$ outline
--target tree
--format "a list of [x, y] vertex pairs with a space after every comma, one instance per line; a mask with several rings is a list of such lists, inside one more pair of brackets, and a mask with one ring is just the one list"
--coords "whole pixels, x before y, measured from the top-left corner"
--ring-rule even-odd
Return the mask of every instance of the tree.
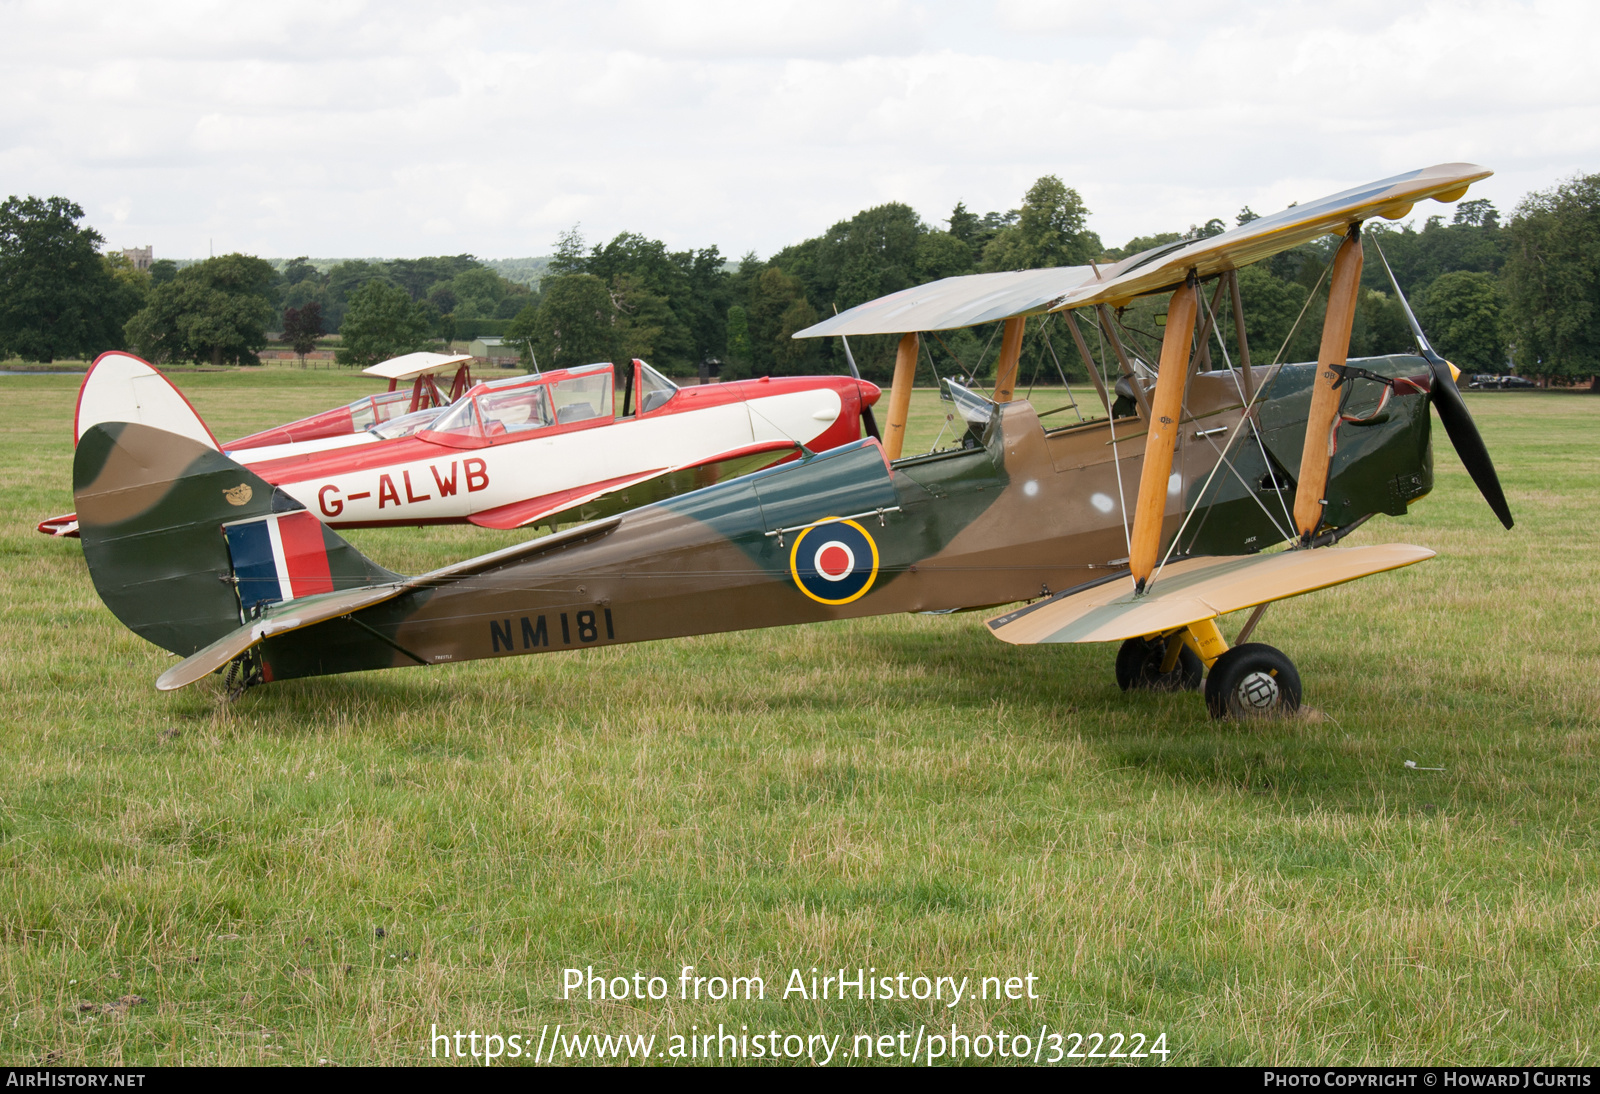
[[613, 311], [613, 358], [619, 360], [653, 357], [663, 333], [675, 319], [665, 298], [648, 290], [637, 275], [622, 272], [613, 281], [609, 292]]
[[1518, 373], [1542, 378], [1591, 379], [1592, 386], [1600, 390], [1600, 174], [1577, 177], [1550, 190], [1530, 194], [1520, 202], [1507, 229], [1510, 241], [1505, 277]]
[[742, 305], [733, 305], [728, 310], [726, 324], [726, 347], [724, 356], [728, 363], [741, 372], [749, 367], [751, 359], [750, 335], [747, 309]]
[[585, 242], [581, 233], [581, 226], [575, 223], [572, 228], [558, 235], [555, 254], [551, 258], [548, 268], [548, 275], [558, 277], [587, 272], [587, 257], [585, 253]]
[[1419, 321], [1437, 350], [1464, 371], [1498, 373], [1505, 371], [1506, 354], [1502, 333], [1501, 292], [1494, 278], [1485, 273], [1470, 271], [1452, 271], [1439, 276], [1414, 303]]
[[974, 252], [969, 244], [953, 233], [931, 231], [922, 236], [916, 243], [914, 264], [917, 280], [930, 281], [972, 272], [974, 264]]
[[983, 250], [983, 265], [986, 270], [1017, 270], [1086, 264], [1103, 251], [1099, 237], [1085, 228], [1085, 219], [1089, 212], [1077, 191], [1066, 186], [1053, 174], [1038, 179], [1027, 193], [1015, 224], [1001, 231]]
[[[538, 369], [535, 351], [539, 306], [531, 302], [524, 305], [508, 326], [504, 336], [506, 341], [519, 346], [519, 355], [524, 370], [531, 373]], [[453, 317], [446, 315], [443, 319], [453, 327], [454, 323]]]
[[356, 292], [373, 280], [387, 280], [387, 271], [383, 264], [356, 260], [338, 263], [328, 272], [321, 295], [325, 324], [331, 329], [341, 332], [347, 308]]
[[592, 274], [578, 273], [547, 278], [542, 284], [543, 293], [533, 325], [534, 347], [543, 368], [554, 369], [614, 359], [612, 299], [605, 282]]
[[300, 360], [301, 367], [304, 367], [306, 355], [314, 350], [317, 340], [324, 333], [320, 304], [311, 300], [300, 308], [286, 307], [283, 318], [283, 339], [290, 343]]
[[126, 322], [126, 337], [144, 356], [155, 361], [187, 361], [259, 365], [258, 351], [266, 346], [266, 324], [273, 320], [276, 311], [271, 301], [278, 275], [270, 263], [256, 257], [235, 253], [206, 260], [179, 271], [171, 281], [156, 285], [146, 306]]
[[429, 341], [429, 318], [423, 307], [412, 301], [407, 291], [382, 280], [371, 280], [352, 295], [340, 330], [341, 346], [335, 356], [339, 364], [364, 367], [425, 348]]
[[[786, 343], [795, 341], [788, 336], [810, 323], [797, 323], [803, 314], [800, 304], [811, 316], [811, 322], [815, 322], [815, 312], [806, 300], [805, 286], [799, 279], [774, 266], [762, 271], [753, 284], [747, 315], [753, 373], [771, 375], [796, 362], [796, 351]], [[805, 353], [803, 344], [798, 352]]]
[[117, 285], [112, 267], [97, 251], [104, 240], [96, 230], [76, 223], [85, 216], [80, 206], [62, 197], [10, 197], [0, 208], [0, 350], [32, 360], [51, 361], [61, 357], [87, 357], [122, 345], [121, 327], [128, 317], [129, 296]]

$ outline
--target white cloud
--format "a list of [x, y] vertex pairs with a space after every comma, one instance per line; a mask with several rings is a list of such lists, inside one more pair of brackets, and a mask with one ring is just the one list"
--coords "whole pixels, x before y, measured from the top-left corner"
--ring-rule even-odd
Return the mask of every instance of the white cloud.
[[134, 8], [66, 1], [4, 6], [9, 78], [0, 85], [0, 167], [8, 192], [59, 193], [77, 200], [116, 245], [153, 242], [159, 255], [204, 255], [208, 243], [271, 255], [399, 255], [467, 251], [486, 256], [548, 253], [557, 232], [579, 220], [591, 240], [634, 229], [682, 245], [768, 253], [872, 204], [903, 200], [938, 221], [959, 198], [975, 209], [1010, 208], [1038, 175], [1055, 172], [1083, 193], [1107, 242], [1231, 215], [1247, 203], [1260, 212], [1426, 163], [1471, 159], [1501, 172], [1474, 190], [1508, 209], [1524, 191], [1600, 165], [1600, 98], [1586, 53], [1600, 28], [1600, 9], [1562, 2], [1309, 3], [999, 0], [987, 5], [880, 0], [744, 3], [727, 1], [432, 5], [331, 0], [255, 5], [154, 1]]

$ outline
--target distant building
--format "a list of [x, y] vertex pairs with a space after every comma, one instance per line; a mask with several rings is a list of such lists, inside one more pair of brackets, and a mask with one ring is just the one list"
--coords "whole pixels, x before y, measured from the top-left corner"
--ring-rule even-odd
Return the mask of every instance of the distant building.
[[500, 336], [482, 336], [469, 342], [468, 351], [475, 357], [482, 358], [496, 364], [511, 364], [520, 362], [521, 345], [517, 342], [508, 343]]
[[153, 246], [146, 246], [142, 248], [128, 248], [122, 249], [121, 254], [130, 261], [137, 270], [148, 271], [152, 265], [153, 257]]

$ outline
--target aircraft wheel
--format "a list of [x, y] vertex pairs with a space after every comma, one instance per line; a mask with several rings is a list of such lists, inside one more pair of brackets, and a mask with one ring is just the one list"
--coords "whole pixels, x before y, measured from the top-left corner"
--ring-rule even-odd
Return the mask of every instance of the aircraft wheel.
[[1302, 695], [1301, 680], [1293, 663], [1278, 649], [1261, 643], [1249, 643], [1231, 648], [1214, 662], [1205, 685], [1206, 702], [1212, 717], [1219, 719], [1244, 720], [1292, 715], [1299, 709]]
[[1160, 668], [1165, 655], [1166, 643], [1164, 639], [1132, 638], [1124, 642], [1119, 650], [1116, 662], [1116, 679], [1122, 690], [1191, 691], [1200, 689], [1204, 669], [1203, 660], [1186, 645], [1180, 651], [1178, 663], [1171, 672], [1162, 675]]

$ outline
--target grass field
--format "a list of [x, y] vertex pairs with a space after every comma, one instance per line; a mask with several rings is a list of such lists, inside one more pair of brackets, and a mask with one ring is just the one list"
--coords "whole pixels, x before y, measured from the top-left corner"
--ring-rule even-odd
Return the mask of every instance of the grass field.
[[[1197, 696], [1121, 695], [1112, 680], [1110, 647], [1011, 648], [986, 637], [979, 616], [899, 617], [273, 685], [228, 706], [211, 683], [165, 696], [152, 683], [171, 659], [119, 626], [95, 596], [77, 544], [36, 535], [36, 520], [68, 509], [75, 376], [0, 377], [9, 426], [0, 440], [0, 687], [0, 1061], [18, 1064], [428, 1062], [431, 1027], [532, 1036], [559, 1022], [567, 1033], [682, 1035], [710, 1030], [843, 1035], [840, 1063], [856, 1035], [907, 1031], [1165, 1033], [1172, 1063], [1595, 1063], [1600, 1021], [1600, 816], [1595, 793], [1600, 674], [1597, 400], [1567, 394], [1468, 396], [1502, 473], [1519, 526], [1501, 531], [1436, 429], [1437, 489], [1405, 519], [1375, 518], [1351, 542], [1402, 540], [1437, 549], [1436, 561], [1273, 607], [1256, 634], [1294, 657], [1319, 718], [1244, 727], [1210, 722]], [[337, 373], [274, 370], [183, 375], [178, 382], [221, 437], [237, 435], [354, 397], [369, 383]], [[938, 975], [1034, 977], [1038, 999], [930, 1002], [781, 999], [790, 969]], [[379, 562], [411, 572], [519, 539], [470, 528], [352, 533]], [[662, 975], [673, 996], [661, 1002], [562, 1000], [562, 969], [591, 966], [610, 975]], [[764, 976], [766, 1001], [678, 1000], [682, 965], [704, 976]], [[932, 393], [917, 393], [915, 436], [931, 440], [940, 418]]]

